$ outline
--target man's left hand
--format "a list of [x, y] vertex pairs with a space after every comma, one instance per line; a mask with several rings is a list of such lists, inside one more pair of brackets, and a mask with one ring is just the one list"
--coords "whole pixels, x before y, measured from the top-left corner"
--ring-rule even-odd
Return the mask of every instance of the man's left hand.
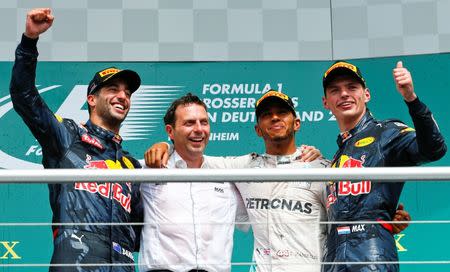
[[[405, 210], [404, 209], [404, 205], [400, 203], [396, 211], [393, 221], [411, 221], [411, 217], [409, 213]], [[406, 229], [409, 225], [409, 223], [394, 223], [393, 225], [392, 223], [393, 230], [393, 234], [397, 234], [401, 232]]]
[[417, 96], [414, 91], [413, 82], [411, 74], [403, 65], [402, 61], [398, 61], [396, 66], [393, 70], [393, 75], [395, 84], [398, 91], [403, 97], [405, 101], [410, 102], [416, 99], [418, 97]]
[[301, 152], [302, 152], [300, 161], [305, 162], [309, 162], [313, 161], [318, 158], [321, 158], [322, 156], [322, 155], [319, 149], [317, 149], [313, 146], [303, 145], [299, 148], [301, 148]]

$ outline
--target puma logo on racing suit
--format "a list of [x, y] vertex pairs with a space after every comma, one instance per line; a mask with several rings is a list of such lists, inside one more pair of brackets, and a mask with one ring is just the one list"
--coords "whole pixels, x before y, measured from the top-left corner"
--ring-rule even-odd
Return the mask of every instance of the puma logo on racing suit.
[[81, 239], [85, 236], [83, 235], [80, 237], [79, 237], [72, 233], [71, 236], [71, 238], [77, 239], [81, 245], [82, 243]]

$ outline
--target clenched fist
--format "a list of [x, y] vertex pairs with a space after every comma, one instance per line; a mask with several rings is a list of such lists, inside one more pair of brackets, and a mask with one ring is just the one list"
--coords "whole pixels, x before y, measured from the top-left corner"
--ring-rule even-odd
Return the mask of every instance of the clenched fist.
[[34, 39], [38, 38], [40, 34], [44, 32], [51, 27], [54, 19], [53, 15], [51, 13], [51, 8], [37, 8], [39, 9], [34, 9], [28, 12], [26, 22], [25, 36]]

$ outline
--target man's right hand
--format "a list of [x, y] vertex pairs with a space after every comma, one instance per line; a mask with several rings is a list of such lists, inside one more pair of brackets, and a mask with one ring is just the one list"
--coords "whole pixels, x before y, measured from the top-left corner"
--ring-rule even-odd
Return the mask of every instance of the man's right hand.
[[29, 37], [27, 38], [37, 39], [39, 36], [41, 34], [50, 28], [54, 20], [54, 16], [51, 13], [51, 8], [38, 8], [32, 10], [28, 12], [26, 22], [25, 36]]
[[167, 165], [168, 160], [169, 156], [169, 145], [165, 142], [159, 142], [150, 147], [145, 153], [144, 156], [146, 165], [151, 168], [165, 168]]

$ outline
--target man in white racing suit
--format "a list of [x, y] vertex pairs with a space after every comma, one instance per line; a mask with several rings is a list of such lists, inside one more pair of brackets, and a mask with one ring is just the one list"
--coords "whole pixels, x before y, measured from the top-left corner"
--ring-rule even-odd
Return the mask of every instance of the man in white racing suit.
[[[236, 183], [245, 205], [254, 234], [254, 243], [253, 258], [256, 263], [252, 270], [261, 272], [270, 271], [320, 271], [321, 252], [326, 232], [324, 225], [320, 225], [319, 221], [326, 220], [325, 206], [326, 202], [325, 183], [321, 182], [308, 182], [300, 181], [294, 182], [260, 182]], [[296, 147], [295, 140], [295, 132], [300, 128], [300, 120], [296, 116], [294, 105], [287, 95], [271, 90], [259, 99], [256, 104], [257, 123], [255, 127], [256, 133], [263, 138], [266, 148], [266, 153], [261, 155], [253, 153], [248, 155], [231, 158], [210, 157], [209, 164], [210, 168], [323, 168], [329, 165], [328, 161], [321, 159], [317, 159], [311, 162], [301, 161], [302, 157], [301, 147]]]
[[[321, 182], [310, 182], [299, 181], [295, 182], [289, 182], [235, 183], [244, 201], [253, 231], [254, 239], [254, 247], [253, 258], [257, 265], [252, 268], [256, 271], [320, 271], [320, 265], [322, 246], [325, 236], [325, 226], [318, 223], [326, 220], [325, 201], [325, 184]], [[299, 147], [294, 154], [284, 155], [252, 154], [231, 159], [217, 160], [210, 160], [210, 168], [300, 168], [325, 167], [329, 164], [327, 160], [317, 159], [312, 162], [302, 162], [298, 161], [301, 152]]]

